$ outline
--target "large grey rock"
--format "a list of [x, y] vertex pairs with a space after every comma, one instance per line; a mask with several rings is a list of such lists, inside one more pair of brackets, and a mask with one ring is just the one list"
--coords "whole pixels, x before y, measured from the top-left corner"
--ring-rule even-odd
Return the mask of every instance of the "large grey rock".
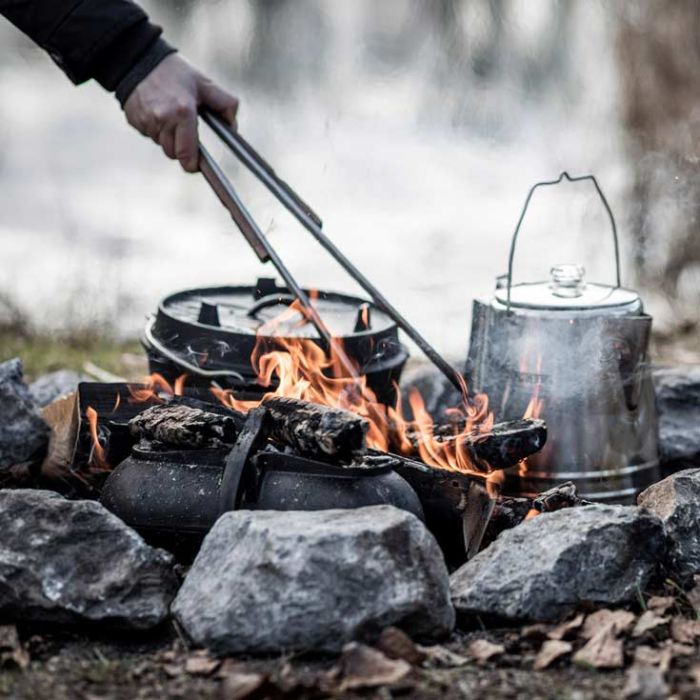
[[0, 470], [21, 464], [37, 465], [41, 462], [47, 449], [50, 432], [49, 428], [42, 418], [33, 397], [23, 380], [21, 360], [17, 358], [0, 363]]
[[671, 574], [682, 583], [690, 582], [694, 574], [700, 573], [700, 469], [696, 468], [678, 472], [653, 485], [640, 494], [638, 501], [639, 506], [653, 513], [663, 521], [668, 539], [667, 565]]
[[391, 506], [374, 506], [353, 510], [335, 510], [308, 512], [240, 511], [224, 514], [210, 531], [173, 605], [173, 614], [194, 641], [222, 654], [242, 652], [276, 652], [292, 649], [339, 651], [348, 640], [373, 640], [386, 626], [396, 626], [417, 638], [439, 638], [453, 629], [455, 614], [449, 599], [449, 576], [436, 540], [415, 516]]
[[30, 391], [36, 402], [42, 407], [47, 405], [56, 399], [77, 389], [79, 383], [90, 379], [87, 376], [71, 370], [59, 370], [41, 376], [29, 385]]
[[177, 587], [177, 580], [172, 568], [172, 557], [165, 552], [147, 546], [140, 536], [98, 503], [91, 501], [70, 501], [48, 490], [0, 490], [0, 618], [12, 620], [70, 623], [91, 622], [126, 628], [145, 629], [161, 623], [168, 616], [168, 609]]
[[633, 506], [590, 505], [541, 514], [502, 534], [488, 547], [454, 573], [451, 578], [452, 599], [458, 614], [488, 616], [516, 620], [555, 621], [564, 617], [585, 601], [607, 604], [617, 604], [634, 600], [649, 582], [664, 554], [665, 542], [662, 523], [657, 517]]
[[659, 415], [659, 446], [662, 466], [700, 466], [700, 365], [669, 368], [658, 368], [654, 370], [653, 378], [656, 392]]

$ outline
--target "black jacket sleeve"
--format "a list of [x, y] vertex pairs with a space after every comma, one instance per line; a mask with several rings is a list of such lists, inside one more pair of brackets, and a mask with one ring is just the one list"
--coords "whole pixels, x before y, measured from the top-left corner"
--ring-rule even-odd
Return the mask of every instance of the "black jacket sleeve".
[[115, 91], [122, 104], [131, 91], [163, 58], [174, 50], [160, 38], [161, 29], [149, 22], [146, 13], [137, 5], [129, 0], [0, 0], [0, 12], [47, 52], [75, 84], [94, 78], [108, 90]]

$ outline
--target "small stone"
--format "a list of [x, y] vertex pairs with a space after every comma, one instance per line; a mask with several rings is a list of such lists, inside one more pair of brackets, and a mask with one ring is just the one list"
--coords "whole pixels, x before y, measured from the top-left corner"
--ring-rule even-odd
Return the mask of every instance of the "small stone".
[[660, 518], [664, 525], [668, 540], [667, 564], [671, 575], [684, 585], [691, 582], [694, 574], [700, 573], [700, 469], [694, 468], [678, 472], [647, 488], [638, 498], [638, 505]]
[[98, 503], [93, 501], [70, 501], [55, 493], [41, 490], [0, 490], [0, 616], [6, 620], [58, 623], [97, 623], [120, 628], [143, 629], [155, 627], [167, 618], [169, 605], [177, 586], [172, 557], [165, 552], [147, 546], [140, 536]]
[[414, 515], [390, 506], [374, 506], [352, 510], [306, 511], [236, 511], [224, 514], [210, 531], [172, 607], [176, 618], [194, 641], [223, 655], [244, 652], [274, 652], [297, 649], [339, 651], [346, 642], [359, 639], [374, 642], [385, 627], [394, 625], [416, 639], [439, 638], [449, 633], [454, 626], [454, 611], [449, 599], [449, 580], [443, 557], [434, 538]]
[[0, 471], [18, 465], [38, 466], [44, 458], [48, 445], [50, 429], [40, 415], [37, 404], [23, 380], [22, 365], [20, 359], [16, 358], [0, 363]]
[[451, 575], [451, 594], [456, 609], [461, 615], [536, 621], [559, 621], [571, 614], [580, 603], [617, 604], [637, 600], [638, 590], [643, 590], [651, 578], [664, 554], [665, 542], [662, 524], [658, 518], [636, 507], [628, 506], [590, 505], [542, 514], [502, 533], [494, 542]]

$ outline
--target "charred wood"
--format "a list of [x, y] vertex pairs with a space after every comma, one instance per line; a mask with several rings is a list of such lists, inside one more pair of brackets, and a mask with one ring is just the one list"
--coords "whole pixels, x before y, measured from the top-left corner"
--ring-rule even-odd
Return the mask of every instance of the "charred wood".
[[292, 398], [274, 397], [265, 400], [262, 405], [267, 411], [266, 429], [270, 438], [291, 447], [303, 455], [324, 459], [332, 458], [339, 461], [350, 460], [357, 454], [363, 453], [366, 449], [365, 437], [369, 426], [366, 420], [351, 412], [340, 409], [328, 407]]
[[[546, 423], [541, 419], [519, 419], [495, 424], [488, 432], [473, 432], [466, 435], [454, 436], [455, 430], [460, 430], [459, 426], [448, 425], [436, 426], [433, 433], [437, 440], [445, 443], [460, 440], [461, 445], [469, 454], [475, 467], [485, 472], [512, 467], [526, 457], [539, 451], [544, 446], [547, 436]], [[417, 433], [408, 436], [415, 445], [417, 451], [420, 437]]]
[[532, 502], [532, 507], [540, 513], [557, 511], [565, 508], [591, 504], [591, 502], [583, 499], [578, 495], [577, 488], [574, 482], [570, 481], [558, 485], [546, 491], [539, 494]]
[[542, 513], [552, 512], [566, 508], [592, 504], [578, 495], [576, 485], [570, 481], [558, 485], [534, 497], [521, 497], [501, 496], [497, 499], [489, 525], [484, 538], [487, 543], [492, 541], [503, 531], [517, 526], [529, 517], [533, 517]]
[[232, 417], [182, 404], [149, 407], [129, 421], [131, 435], [173, 446], [192, 449], [213, 448], [234, 444], [239, 432], [238, 422]]

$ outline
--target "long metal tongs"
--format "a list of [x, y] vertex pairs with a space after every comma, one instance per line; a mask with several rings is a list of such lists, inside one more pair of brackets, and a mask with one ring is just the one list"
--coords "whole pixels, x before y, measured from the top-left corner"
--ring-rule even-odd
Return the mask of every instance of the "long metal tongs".
[[[234, 154], [267, 188], [279, 201], [369, 295], [377, 307], [388, 315], [418, 346], [421, 350], [441, 372], [461, 393], [466, 405], [468, 401], [466, 384], [461, 374], [444, 359], [430, 344], [346, 257], [323, 232], [321, 219], [285, 182], [278, 177], [272, 167], [236, 132], [209, 110], [204, 110], [199, 113], [203, 120]], [[244, 206], [227, 177], [205, 148], [200, 145], [200, 170], [231, 214], [235, 222], [257, 255], [261, 262], [271, 261], [300, 303], [328, 347], [332, 348], [351, 376], [356, 377], [354, 366], [330, 333], [305, 293], [297, 283]]]

